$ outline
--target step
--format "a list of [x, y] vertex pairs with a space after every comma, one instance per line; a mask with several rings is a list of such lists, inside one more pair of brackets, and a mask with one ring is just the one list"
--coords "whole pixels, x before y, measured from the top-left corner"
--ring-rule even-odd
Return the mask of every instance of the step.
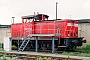
[[60, 47], [68, 47], [66, 46], [57, 46]]

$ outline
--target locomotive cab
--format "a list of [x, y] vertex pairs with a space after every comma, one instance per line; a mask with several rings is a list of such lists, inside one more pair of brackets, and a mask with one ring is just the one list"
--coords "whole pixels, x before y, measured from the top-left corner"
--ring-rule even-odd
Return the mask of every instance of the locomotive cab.
[[34, 19], [36, 20], [40, 20], [40, 21], [44, 20], [48, 20], [48, 17], [50, 16], [43, 14], [39, 14], [35, 16]]
[[48, 17], [50, 16], [43, 14], [38, 14], [36, 15], [32, 15], [24, 16], [20, 17], [22, 18], [22, 23], [24, 23], [28, 21], [30, 22], [35, 21], [39, 21], [48, 20]]

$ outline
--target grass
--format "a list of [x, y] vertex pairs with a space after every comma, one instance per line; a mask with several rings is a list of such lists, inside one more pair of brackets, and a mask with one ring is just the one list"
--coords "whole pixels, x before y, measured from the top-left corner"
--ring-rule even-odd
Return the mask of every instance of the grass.
[[87, 46], [81, 48], [81, 51], [84, 52], [90, 52], [90, 43], [89, 45], [85, 45]]
[[87, 45], [83, 47], [77, 47], [75, 50], [75, 48], [72, 50], [79, 51], [80, 51], [84, 53], [90, 53], [90, 44], [88, 45]]
[[40, 57], [36, 59], [39, 60], [51, 60], [51, 58], [47, 58], [43, 59], [44, 58]]
[[18, 48], [14, 45], [12, 45], [12, 50], [16, 50]]
[[84, 46], [86, 47], [80, 47], [82, 48], [78, 47], [76, 49], [74, 48], [75, 51], [81, 51], [76, 53], [77, 52], [65, 52], [61, 53], [64, 55], [73, 56], [81, 56], [86, 57], [90, 57], [90, 44], [88, 45]]
[[1, 55], [1, 60], [16, 60], [18, 59], [14, 58], [7, 57], [6, 53], [5, 55], [4, 53], [2, 57]]
[[64, 52], [61, 54], [71, 56], [79, 56], [86, 57], [90, 57], [90, 54], [88, 53], [81, 53], [69, 52]]
[[4, 51], [4, 49], [2, 47], [2, 43], [0, 43], [0, 51]]
[[66, 55], [74, 56], [74, 53], [72, 52], [64, 52], [61, 54]]
[[64, 55], [68, 55], [70, 53], [66, 52], [61, 53]]

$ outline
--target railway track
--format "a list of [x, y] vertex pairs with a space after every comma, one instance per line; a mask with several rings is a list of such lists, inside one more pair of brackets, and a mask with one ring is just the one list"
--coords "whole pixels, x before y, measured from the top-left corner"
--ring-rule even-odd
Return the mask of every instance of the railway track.
[[64, 55], [58, 54], [53, 54], [47, 53], [43, 53], [29, 52], [21, 52], [13, 51], [11, 52], [0, 52], [0, 56], [2, 56], [4, 54], [8, 55], [6, 56], [8, 57], [12, 57], [10, 58], [14, 57], [18, 60], [21, 60], [19, 59], [24, 60], [36, 60], [41, 57], [42, 59], [43, 60], [47, 60], [44, 58], [51, 58], [51, 60], [84, 60], [80, 57], [70, 57], [72, 56], [69, 57]]

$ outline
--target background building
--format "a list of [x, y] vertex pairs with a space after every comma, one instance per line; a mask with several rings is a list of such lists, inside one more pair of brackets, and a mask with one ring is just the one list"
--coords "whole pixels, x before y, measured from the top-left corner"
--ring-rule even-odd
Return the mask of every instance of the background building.
[[79, 30], [79, 35], [77, 36], [81, 37], [85, 37], [84, 38], [87, 42], [83, 45], [90, 44], [90, 19], [80, 19], [82, 20], [77, 20], [79, 23], [79, 27], [78, 32]]
[[4, 41], [4, 37], [11, 37], [11, 31], [10, 33], [11, 29], [10, 31], [11, 26], [9, 25], [0, 25], [0, 43], [3, 43]]

